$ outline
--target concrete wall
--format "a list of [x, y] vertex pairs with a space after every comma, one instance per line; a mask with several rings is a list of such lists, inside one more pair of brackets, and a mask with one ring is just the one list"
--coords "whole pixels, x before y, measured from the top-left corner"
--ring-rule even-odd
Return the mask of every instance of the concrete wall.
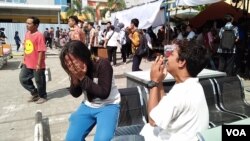
[[[11, 44], [14, 45], [15, 45], [14, 37], [15, 31], [18, 31], [19, 33], [20, 38], [22, 42], [23, 42], [25, 34], [27, 30], [26, 28], [26, 24], [24, 23], [0, 23], [0, 28], [3, 27], [5, 28], [5, 31], [4, 32], [7, 37], [6, 42]], [[48, 28], [53, 27], [56, 31], [56, 27], [59, 27], [64, 29], [68, 29], [68, 25], [66, 24], [59, 24], [61, 25], [55, 24], [50, 24], [40, 23], [38, 30], [43, 33], [45, 30], [45, 28]]]

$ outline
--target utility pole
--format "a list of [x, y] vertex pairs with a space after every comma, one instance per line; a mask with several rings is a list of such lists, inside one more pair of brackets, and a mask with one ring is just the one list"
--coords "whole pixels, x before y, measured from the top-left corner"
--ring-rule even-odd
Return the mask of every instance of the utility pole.
[[167, 37], [165, 36], [164, 38], [164, 40], [167, 38], [167, 43], [168, 45], [170, 41], [169, 42], [170, 38], [169, 40], [170, 35], [169, 37], [170, 32], [169, 28], [167, 31], [167, 27], [169, 23], [170, 25], [170, 19], [169, 8], [168, 4], [169, 6], [168, 0], [164, 0], [164, 14], [165, 20], [164, 24], [165, 28], [165, 34], [166, 36], [167, 33]]

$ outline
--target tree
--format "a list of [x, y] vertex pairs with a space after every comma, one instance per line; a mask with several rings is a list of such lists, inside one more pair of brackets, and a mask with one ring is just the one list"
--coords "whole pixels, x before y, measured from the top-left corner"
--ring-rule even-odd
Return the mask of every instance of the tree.
[[[101, 17], [105, 17], [105, 15], [108, 11], [113, 12], [124, 10], [126, 7], [125, 1], [123, 0], [108, 0], [107, 5], [107, 7], [101, 10], [100, 15], [101, 13]], [[99, 6], [98, 4], [97, 8]]]
[[121, 11], [122, 10], [126, 8], [126, 5], [124, 0], [108, 0], [108, 1], [107, 5], [111, 12]]
[[82, 3], [80, 1], [76, 0], [74, 0], [71, 7], [66, 11], [67, 15], [67, 17], [74, 15], [81, 16], [83, 15], [86, 20], [91, 21], [95, 21], [95, 12], [94, 8], [93, 8], [89, 6], [82, 7]]
[[200, 12], [206, 9], [207, 5], [199, 5], [192, 8], [195, 8], [193, 9], [200, 11]]
[[[74, 0], [72, 3], [72, 5], [66, 12], [68, 17], [72, 15], [82, 16], [83, 15], [86, 20], [94, 22], [95, 20], [99, 20], [100, 17], [97, 17], [97, 13], [100, 12], [101, 17], [104, 17], [107, 11], [112, 12], [114, 12], [122, 10], [126, 8], [126, 5], [124, 0], [108, 0], [108, 2], [106, 4], [100, 3], [97, 4], [96, 9], [93, 8], [89, 6], [82, 7], [82, 3], [78, 0]], [[101, 6], [107, 8], [105, 8], [100, 11], [99, 11]]]
[[89, 6], [85, 6], [83, 9], [83, 12], [82, 12], [87, 18], [87, 20], [94, 22], [95, 20], [96, 14], [95, 9]]
[[69, 7], [70, 8], [66, 10], [67, 15], [68, 17], [74, 15], [78, 14], [81, 15], [82, 13], [82, 6], [81, 2], [80, 2], [76, 0], [75, 0], [71, 3], [73, 4]]

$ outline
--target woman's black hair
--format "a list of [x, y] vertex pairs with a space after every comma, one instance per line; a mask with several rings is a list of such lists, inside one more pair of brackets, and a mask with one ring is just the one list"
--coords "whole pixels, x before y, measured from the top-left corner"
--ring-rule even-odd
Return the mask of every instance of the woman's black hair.
[[87, 65], [87, 71], [86, 75], [91, 79], [93, 79], [93, 63], [91, 58], [91, 54], [89, 50], [86, 46], [85, 44], [84, 44], [80, 41], [76, 40], [72, 40], [65, 45], [61, 51], [60, 55], [60, 59], [61, 65], [65, 71], [69, 74], [69, 69], [65, 63], [65, 56], [69, 54], [70, 54], [79, 59]]

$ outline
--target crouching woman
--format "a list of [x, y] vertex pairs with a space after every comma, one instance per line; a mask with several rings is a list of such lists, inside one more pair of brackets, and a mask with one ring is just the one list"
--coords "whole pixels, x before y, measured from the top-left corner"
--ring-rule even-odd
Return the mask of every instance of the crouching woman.
[[109, 141], [113, 138], [118, 119], [120, 108], [120, 95], [118, 90], [115, 84], [113, 75], [113, 71], [112, 67], [107, 59], [95, 58], [91, 58], [91, 54], [87, 47], [83, 43], [79, 41], [71, 41], [65, 45], [60, 54], [60, 59], [62, 67], [66, 71], [70, 78], [70, 88], [69, 90], [72, 96], [78, 98], [83, 92], [84, 96], [84, 100], [76, 111], [72, 113], [69, 119], [69, 127], [66, 136], [66, 141], [80, 141], [84, 140], [96, 124], [96, 130], [95, 134], [94, 141]]

